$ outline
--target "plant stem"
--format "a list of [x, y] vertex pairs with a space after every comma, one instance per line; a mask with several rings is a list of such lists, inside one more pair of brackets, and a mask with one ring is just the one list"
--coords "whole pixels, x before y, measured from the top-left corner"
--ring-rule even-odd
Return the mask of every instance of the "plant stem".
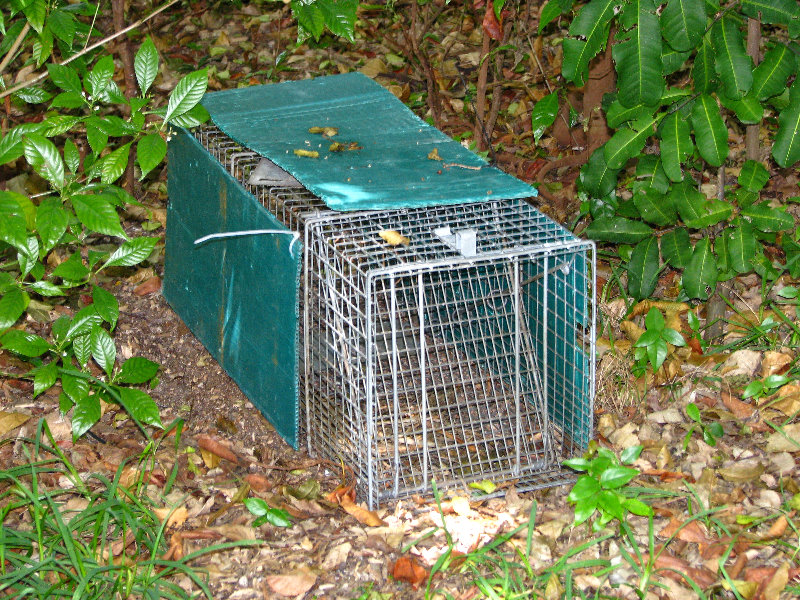
[[[749, 17], [748, 21], [747, 44], [747, 53], [753, 61], [754, 66], [758, 65], [760, 61], [759, 56], [759, 49], [761, 37], [760, 21]], [[746, 126], [746, 158], [750, 160], [759, 160], [759, 138], [760, 124], [757, 123]]]
[[0, 76], [2, 74], [15, 55], [30, 29], [30, 25], [27, 21], [0, 64]]
[[[119, 37], [137, 28], [154, 17], [179, 1], [180, 0], [169, 0], [169, 1], [145, 17], [91, 45], [60, 63], [60, 65], [65, 65]], [[35, 77], [20, 83], [4, 91], [0, 92], [0, 100], [13, 93], [31, 86], [43, 80], [48, 77], [49, 73], [46, 71], [40, 73]]]

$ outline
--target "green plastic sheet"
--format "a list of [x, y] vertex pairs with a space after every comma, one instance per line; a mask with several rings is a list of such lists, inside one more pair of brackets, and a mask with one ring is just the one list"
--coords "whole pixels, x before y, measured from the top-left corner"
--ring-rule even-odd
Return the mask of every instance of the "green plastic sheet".
[[[332, 209], [346, 211], [450, 205], [496, 198], [523, 198], [537, 195], [535, 188], [491, 166], [483, 159], [420, 119], [390, 92], [359, 72], [208, 93], [202, 102], [219, 128], [240, 144], [268, 158], [290, 173]], [[309, 132], [309, 128], [335, 128], [338, 132], [332, 136]], [[330, 151], [333, 142], [360, 148], [356, 150]], [[318, 152], [318, 158], [298, 155], [295, 151]]]

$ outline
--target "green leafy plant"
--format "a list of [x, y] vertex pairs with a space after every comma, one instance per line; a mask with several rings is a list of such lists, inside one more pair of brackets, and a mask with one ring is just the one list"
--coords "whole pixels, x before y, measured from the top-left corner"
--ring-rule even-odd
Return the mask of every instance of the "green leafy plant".
[[694, 403], [691, 402], [686, 405], [685, 411], [687, 415], [693, 422], [683, 440], [683, 451], [687, 449], [691, 437], [694, 432], [699, 429], [701, 431], [704, 442], [711, 446], [716, 446], [717, 440], [724, 435], [724, 430], [722, 426], [718, 421], [714, 421], [707, 423], [702, 416], [699, 407]]
[[[608, 126], [615, 131], [611, 138], [593, 153], [580, 173], [579, 186], [584, 195], [583, 211], [593, 219], [584, 233], [598, 241], [634, 245], [627, 266], [629, 295], [643, 299], [653, 294], [663, 263], [682, 272], [682, 298], [706, 300], [715, 291], [716, 283], [750, 271], [772, 281], [786, 268], [794, 278], [800, 275], [799, 248], [793, 216], [759, 197], [770, 175], [764, 164], [752, 159], [745, 161], [734, 184], [721, 176], [716, 197], [709, 197], [699, 188], [704, 170], [724, 170], [729, 159], [728, 129], [757, 124], [767, 132], [772, 158], [779, 167], [788, 168], [800, 161], [800, 83], [793, 39], [800, 36], [800, 6], [792, 0], [769, 2], [742, 0], [721, 8], [718, 0], [668, 0], [661, 9], [655, 1], [591, 0], [576, 13], [563, 44], [563, 77], [579, 87], [587, 82], [589, 62], [610, 43], [617, 76], [616, 92], [606, 97], [602, 106]], [[757, 67], [745, 51], [744, 30], [748, 19], [760, 19], [765, 58]], [[571, 8], [572, 1], [551, 0], [542, 11], [543, 26]], [[780, 244], [787, 258], [782, 264], [764, 252], [764, 244]], [[626, 169], [631, 160], [636, 168], [632, 178]], [[777, 122], [777, 129], [765, 125]]]
[[354, 28], [359, 0], [291, 0], [291, 6], [292, 12], [298, 24], [298, 44], [312, 37], [318, 42], [326, 28], [334, 35], [342, 37], [352, 42], [354, 38]]
[[583, 474], [579, 476], [568, 496], [568, 501], [575, 505], [574, 527], [588, 520], [597, 512], [598, 518], [592, 521], [593, 531], [599, 531], [616, 518], [620, 523], [625, 521], [628, 514], [647, 516], [652, 514], [652, 509], [639, 499], [622, 494], [622, 489], [640, 473], [638, 469], [631, 467], [642, 452], [643, 447], [639, 445], [625, 449], [619, 458], [611, 450], [601, 447], [590, 448], [588, 457], [565, 460], [564, 465]]
[[791, 378], [785, 375], [771, 375], [763, 379], [753, 381], [746, 386], [742, 396], [743, 399], [752, 398], [757, 401], [763, 397], [771, 395], [781, 387], [790, 382]]
[[[199, 103], [208, 85], [204, 69], [184, 76], [170, 93], [166, 106], [154, 109], [149, 92], [159, 71], [158, 51], [147, 37], [134, 57], [135, 78], [141, 93], [128, 99], [114, 83], [116, 67], [110, 54], [75, 52], [77, 44], [88, 41], [90, 32], [79, 19], [82, 10], [36, 0], [31, 3], [14, 3], [0, 9], [1, 23], [9, 22], [7, 36], [0, 45], [5, 67], [27, 43], [32, 44], [36, 66], [42, 66], [53, 53], [53, 38], [64, 61], [47, 64], [45, 83], [2, 92], [19, 104], [48, 105], [41, 120], [15, 125], [0, 140], [0, 165], [23, 159], [49, 185], [46, 191], [32, 198], [17, 191], [0, 191], [0, 347], [33, 366], [25, 376], [33, 379], [35, 397], [61, 382], [60, 410], [73, 410], [73, 434], [78, 438], [100, 419], [100, 400], [118, 404], [141, 425], [161, 427], [158, 410], [149, 394], [136, 386], [155, 383], [158, 365], [136, 356], [119, 365], [113, 335], [120, 310], [115, 297], [97, 284], [111, 268], [132, 267], [148, 258], [159, 240], [156, 236], [131, 238], [123, 228], [118, 211], [127, 204], [139, 203], [117, 184], [134, 155], [141, 179], [165, 160], [169, 125], [196, 126], [209, 116]], [[25, 316], [47, 322], [49, 309], [63, 297], [91, 296], [73, 315], [58, 317], [44, 333], [29, 330]], [[100, 368], [99, 376], [89, 363]]]
[[[45, 421], [40, 420], [34, 439], [21, 439], [20, 444], [28, 460], [27, 464], [0, 470], [0, 592], [0, 597], [35, 598], [69, 597], [87, 599], [143, 597], [152, 598], [191, 598], [196, 597], [173, 580], [176, 575], [186, 577], [205, 597], [212, 597], [208, 584], [188, 565], [199, 556], [222, 549], [260, 543], [256, 541], [244, 541], [214, 545], [189, 554], [178, 560], [161, 559], [167, 550], [166, 519], [162, 522], [153, 511], [157, 507], [145, 492], [144, 475], [156, 452], [153, 444], [139, 457], [140, 477], [132, 486], [126, 487], [119, 483], [127, 462], [122, 463], [111, 480], [97, 473], [83, 479], [55, 442]], [[70, 482], [68, 486], [52, 485], [60, 479]], [[132, 556], [123, 551], [127, 548], [136, 548]], [[115, 545], [124, 550], [116, 557]]]
[[283, 509], [271, 507], [266, 501], [260, 498], [246, 498], [242, 501], [249, 512], [258, 518], [253, 523], [253, 527], [259, 527], [265, 523], [269, 523], [274, 526], [279, 527], [290, 527], [292, 524], [291, 517], [288, 512]]
[[669, 352], [668, 344], [675, 346], [685, 346], [685, 341], [680, 333], [671, 328], [667, 327], [662, 313], [658, 308], [652, 307], [645, 318], [646, 329], [634, 344], [634, 356], [636, 361], [635, 370], [639, 374], [643, 373], [645, 366], [649, 362], [655, 372], [662, 366]]

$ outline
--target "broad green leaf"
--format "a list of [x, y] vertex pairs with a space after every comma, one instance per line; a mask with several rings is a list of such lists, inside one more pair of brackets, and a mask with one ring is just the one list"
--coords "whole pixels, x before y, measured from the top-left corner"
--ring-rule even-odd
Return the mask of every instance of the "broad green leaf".
[[690, 186], [687, 182], [674, 185], [670, 193], [683, 223], [688, 227], [695, 229], [699, 229], [719, 223], [729, 218], [732, 212], [732, 207], [729, 202], [706, 198], [701, 192]]
[[796, 0], [741, 0], [741, 9], [743, 13], [752, 18], [760, 20], [766, 23], [775, 24], [789, 25], [793, 18], [796, 18], [798, 10]]
[[591, 239], [615, 243], [634, 244], [648, 237], [652, 236], [653, 232], [651, 228], [644, 223], [620, 217], [602, 217], [593, 221], [585, 230], [585, 235]]
[[76, 195], [71, 198], [72, 205], [80, 222], [88, 229], [96, 232], [127, 239], [126, 235], [120, 224], [120, 219], [115, 207], [103, 193], [98, 195]]
[[692, 255], [692, 245], [689, 239], [689, 233], [685, 227], [678, 227], [661, 236], [661, 256], [667, 264], [668, 263], [677, 269], [681, 269], [687, 265]]
[[298, 30], [298, 42], [302, 42], [308, 35], [313, 36], [317, 42], [324, 31], [325, 23], [325, 17], [316, 2], [308, 0], [291, 0], [291, 7], [292, 13], [297, 21], [299, 27], [305, 34]]
[[666, 342], [675, 346], [685, 346], [686, 342], [681, 334], [677, 331], [673, 329], [667, 327], [661, 333], [662, 337]]
[[690, 52], [683, 52], [674, 50], [667, 44], [662, 44], [662, 51], [661, 59], [662, 63], [662, 75], [666, 77], [680, 70], [691, 54]]
[[83, 120], [79, 117], [67, 115], [56, 115], [41, 121], [44, 128], [42, 132], [45, 137], [52, 137], [59, 136], [65, 133]]
[[645, 327], [649, 332], [655, 331], [659, 333], [658, 337], [660, 337], [660, 332], [664, 330], [666, 324], [664, 316], [660, 309], [651, 306], [645, 318]]
[[92, 330], [91, 337], [92, 355], [95, 361], [106, 373], [110, 375], [113, 369], [116, 358], [116, 349], [114, 341], [106, 330], [97, 324]]
[[638, 299], [649, 298], [655, 289], [658, 277], [659, 267], [659, 260], [658, 239], [654, 236], [650, 236], [637, 244], [633, 250], [627, 267], [628, 277], [628, 293]]
[[616, 187], [619, 170], [610, 169], [605, 160], [603, 146], [593, 152], [586, 164], [581, 168], [580, 175], [580, 181], [583, 188], [592, 196], [596, 198], [603, 198], [612, 192]]
[[141, 45], [134, 58], [134, 69], [138, 85], [142, 96], [146, 95], [158, 73], [158, 67], [159, 59], [157, 50], [149, 35]]
[[0, 208], [0, 213], [5, 213], [20, 216], [24, 219], [25, 227], [32, 230], [35, 226], [37, 208], [28, 196], [16, 192], [4, 191], [0, 191], [0, 196], [3, 200], [3, 204]]
[[575, 502], [592, 496], [596, 494], [600, 491], [600, 485], [596, 478], [587, 475], [583, 475], [578, 478], [568, 496], [568, 500]]
[[155, 237], [139, 237], [126, 242], [115, 251], [109, 258], [102, 268], [104, 269], [111, 266], [132, 266], [137, 264], [144, 260], [151, 254], [153, 249], [159, 238]]
[[124, 172], [127, 166], [128, 162], [131, 143], [127, 143], [117, 148], [101, 159], [102, 165], [100, 168], [102, 184], [110, 184], [117, 180]]
[[192, 128], [206, 122], [210, 117], [209, 113], [202, 104], [199, 104], [183, 114], [172, 118], [171, 123], [177, 126], [188, 128]]
[[705, 94], [713, 92], [716, 88], [714, 62], [714, 53], [711, 42], [709, 41], [708, 36], [704, 36], [702, 44], [699, 47], [695, 56], [692, 71], [692, 79], [695, 92]]
[[97, 396], [87, 396], [89, 395], [73, 399], [75, 403], [71, 420], [73, 436], [79, 438], [94, 426], [99, 420], [101, 416], [100, 402]]
[[71, 173], [76, 174], [79, 169], [80, 163], [80, 154], [76, 144], [69, 139], [66, 139], [64, 145], [64, 160], [68, 169]]
[[669, 191], [670, 183], [664, 171], [660, 155], [645, 154], [640, 156], [636, 163], [635, 180], [633, 186], [633, 191], [634, 195], [640, 193], [656, 192], [660, 194], [665, 194]]
[[792, 215], [780, 209], [769, 207], [766, 203], [753, 205], [741, 211], [741, 216], [752, 223], [753, 227], [763, 232], [775, 232], [794, 229], [794, 220]]
[[37, 369], [34, 376], [34, 385], [33, 396], [34, 398], [49, 389], [56, 383], [58, 376], [58, 364], [56, 360], [52, 360], [52, 361]]
[[676, 209], [671, 196], [662, 194], [655, 190], [651, 189], [646, 191], [637, 193], [633, 196], [633, 200], [643, 219], [649, 223], [660, 226], [666, 226], [674, 224], [677, 219]]
[[56, 96], [51, 103], [51, 108], [66, 108], [70, 109], [79, 108], [85, 105], [87, 101], [80, 92], [64, 92], [57, 95]]
[[588, 4], [584, 5], [573, 20], [569, 30], [569, 37], [563, 41], [563, 55], [562, 74], [565, 79], [572, 82], [579, 87], [584, 85], [588, 77], [588, 66], [590, 62], [605, 46], [608, 39], [609, 25], [619, 4], [619, 0], [591, 0]]
[[642, 453], [643, 449], [643, 445], [637, 445], [635, 446], [626, 447], [622, 452], [620, 456], [620, 462], [625, 465], [629, 465], [636, 461]]
[[718, 97], [722, 105], [729, 110], [735, 113], [736, 117], [744, 124], [756, 124], [761, 122], [764, 113], [764, 109], [761, 102], [747, 94], [737, 101], [726, 97], [723, 93], [718, 93]]
[[711, 248], [710, 238], [704, 238], [697, 242], [690, 260], [684, 270], [682, 278], [682, 285], [689, 298], [705, 300], [714, 292], [717, 281], [717, 264]]
[[81, 309], [73, 316], [65, 333], [65, 339], [70, 339], [77, 336], [89, 335], [94, 327], [101, 324], [102, 319], [92, 304]]
[[207, 69], [202, 69], [188, 74], [181, 79], [170, 94], [164, 118], [164, 120], [168, 122], [174, 117], [182, 115], [187, 112], [199, 103], [205, 93], [208, 81]]
[[93, 152], [98, 155], [104, 150], [108, 143], [108, 135], [102, 128], [102, 123], [100, 119], [92, 117], [86, 120], [86, 130], [87, 140]]
[[13, 94], [13, 97], [30, 104], [36, 104], [46, 102], [52, 98], [52, 94], [39, 87], [30, 87], [18, 91]]
[[324, 22], [327, 28], [336, 36], [342, 37], [353, 43], [354, 39], [354, 27], [358, 5], [358, 0], [315, 0], [315, 3], [319, 8], [323, 15]]
[[30, 300], [28, 294], [18, 288], [14, 288], [0, 297], [0, 332], [5, 330], [14, 325], [19, 318], [25, 312]]
[[631, 513], [640, 516], [648, 516], [652, 515], [654, 511], [651, 507], [640, 500], [635, 498], [626, 498], [623, 504], [624, 508]]
[[0, 165], [13, 161], [22, 156], [24, 151], [23, 148], [22, 138], [9, 133], [0, 139]]
[[639, 104], [653, 105], [660, 100], [664, 89], [664, 78], [662, 74], [661, 48], [661, 37], [653, 0], [630, 0], [623, 8], [620, 17], [620, 23], [624, 29], [616, 34], [617, 43], [613, 46], [612, 51], [618, 75], [617, 87], [619, 92], [619, 100], [622, 104], [630, 107]]
[[65, 394], [75, 403], [77, 402], [79, 398], [88, 396], [89, 390], [89, 384], [85, 379], [64, 373], [61, 378], [62, 388]]
[[142, 423], [163, 429], [160, 419], [158, 407], [151, 397], [143, 391], [137, 389], [120, 387], [116, 389], [121, 399], [121, 403], [123, 407], [133, 418]]
[[33, 0], [25, 4], [23, 11], [30, 25], [37, 33], [42, 34], [47, 13], [47, 0]]
[[765, 100], [782, 92], [786, 87], [786, 81], [796, 70], [797, 59], [792, 51], [785, 45], [779, 43], [766, 53], [763, 61], [754, 69], [752, 86], [748, 95], [760, 101]]
[[772, 151], [772, 156], [779, 165], [784, 168], [791, 167], [800, 160], [800, 77], [794, 83], [790, 89], [790, 104], [780, 112], [778, 119], [778, 130], [775, 136]]
[[115, 296], [106, 290], [96, 285], [92, 289], [92, 295], [93, 303], [92, 305], [97, 313], [102, 319], [110, 324], [112, 331], [115, 327], [119, 316], [119, 305]]
[[707, 94], [700, 94], [696, 99], [691, 112], [691, 121], [694, 129], [697, 148], [704, 160], [713, 166], [721, 166], [728, 154], [729, 149], [728, 142], [728, 132], [715, 100]]
[[596, 512], [598, 498], [596, 494], [578, 501], [575, 505], [573, 526], [577, 526], [584, 522]]
[[83, 264], [80, 252], [76, 250], [70, 257], [55, 268], [52, 273], [52, 277], [59, 277], [67, 281], [76, 282], [81, 281], [89, 275], [89, 269]]
[[157, 133], [153, 133], [140, 139], [137, 145], [136, 152], [137, 161], [141, 169], [140, 181], [154, 168], [160, 164], [166, 155], [167, 149], [167, 145], [164, 139]]
[[15, 329], [10, 329], [0, 336], [0, 346], [5, 349], [11, 351], [20, 355], [32, 358], [40, 356], [46, 352], [51, 348], [50, 344], [45, 340], [39, 336], [32, 333]]
[[712, 26], [712, 37], [715, 54], [715, 69], [724, 87], [726, 95], [733, 100], [740, 99], [751, 88], [753, 77], [753, 70], [752, 60], [746, 53], [742, 34], [739, 28], [739, 21], [730, 16], [725, 15]]
[[659, 127], [661, 157], [665, 173], [674, 182], [679, 182], [683, 180], [682, 165], [688, 156], [692, 154], [694, 147], [690, 134], [690, 127], [684, 118], [676, 111], [666, 116]]
[[25, 157], [34, 169], [57, 189], [63, 188], [65, 171], [62, 158], [53, 142], [42, 136], [37, 134], [28, 134], [23, 141], [23, 145]]
[[112, 55], [104, 55], [97, 61], [92, 69], [84, 79], [84, 85], [86, 92], [90, 95], [92, 100], [97, 100], [105, 91], [112, 80], [115, 68]]
[[653, 116], [658, 107], [657, 105], [649, 105], [639, 104], [629, 107], [626, 106], [617, 99], [610, 104], [606, 112], [606, 119], [608, 127], [615, 129], [627, 122], [641, 119], [645, 117]]
[[782, 248], [786, 256], [786, 268], [790, 275], [794, 279], [800, 279], [800, 244], [791, 240], [790, 236], [783, 236], [782, 243]]
[[58, 296], [64, 296], [64, 288], [61, 287], [47, 280], [41, 280], [39, 281], [35, 281], [28, 286], [29, 290], [43, 296], [53, 297]]
[[159, 368], [158, 364], [142, 357], [131, 357], [123, 363], [119, 373], [114, 381], [119, 383], [130, 384], [142, 384], [146, 383], [156, 376]]
[[619, 129], [604, 146], [604, 154], [608, 166], [613, 169], [621, 169], [632, 158], [640, 153], [649, 137], [654, 134], [653, 127], [657, 123], [661, 116], [646, 118], [636, 122], [629, 128]]
[[604, 471], [601, 476], [600, 481], [603, 488], [608, 489], [617, 489], [627, 484], [634, 478], [639, 475], [639, 470], [634, 468], [621, 466], [619, 467], [613, 467]]
[[539, 16], [538, 34], [541, 34], [544, 28], [557, 18], [562, 14], [561, 5], [560, 0], [549, 0], [543, 7]]
[[669, 0], [661, 14], [660, 23], [664, 38], [676, 51], [688, 51], [694, 49], [699, 43], [706, 29], [706, 17], [704, 0]]
[[558, 112], [558, 94], [555, 92], [545, 96], [536, 103], [531, 114], [532, 132], [534, 137], [534, 141], [537, 143], [546, 130], [554, 123]]
[[731, 267], [738, 273], [746, 273], [752, 271], [753, 267], [751, 262], [756, 253], [756, 243], [751, 225], [744, 220], [736, 227], [732, 228], [728, 234], [728, 255]]
[[42, 244], [42, 251], [47, 252], [55, 246], [66, 231], [69, 221], [69, 216], [67, 212], [63, 207], [61, 199], [55, 198], [43, 198], [40, 203], [36, 215], [36, 229], [40, 237]]
[[624, 520], [625, 516], [622, 507], [621, 495], [611, 490], [603, 489], [598, 495], [597, 503], [600, 508], [608, 514], [621, 521]]
[[72, 46], [76, 30], [76, 21], [74, 15], [64, 10], [58, 9], [54, 9], [47, 18], [47, 27], [54, 36], [65, 43], [68, 47]]
[[766, 184], [769, 179], [769, 173], [762, 163], [752, 160], [746, 160], [741, 169], [738, 179], [739, 185], [753, 192], [759, 192]]

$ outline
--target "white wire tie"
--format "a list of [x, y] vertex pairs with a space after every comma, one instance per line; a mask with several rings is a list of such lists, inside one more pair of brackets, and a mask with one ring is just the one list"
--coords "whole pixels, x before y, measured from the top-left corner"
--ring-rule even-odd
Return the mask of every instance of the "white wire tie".
[[295, 243], [299, 240], [300, 236], [299, 232], [273, 229], [260, 229], [258, 230], [249, 230], [225, 232], [210, 234], [199, 238], [194, 241], [194, 245], [200, 245], [210, 240], [233, 237], [238, 237], [250, 235], [263, 235], [267, 234], [286, 235], [291, 235], [293, 238], [289, 246], [289, 252], [291, 255]]

